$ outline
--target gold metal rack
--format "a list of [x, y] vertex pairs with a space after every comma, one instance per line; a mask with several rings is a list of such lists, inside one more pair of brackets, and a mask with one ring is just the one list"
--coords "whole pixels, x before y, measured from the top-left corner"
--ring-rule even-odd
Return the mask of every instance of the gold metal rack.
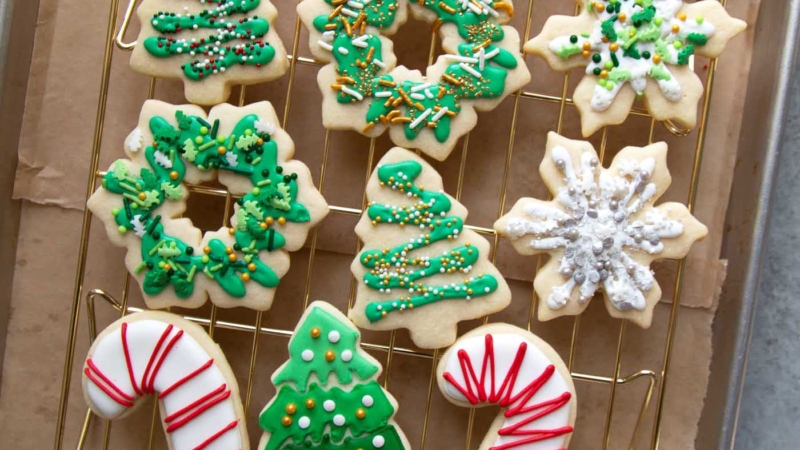
[[[602, 449], [608, 449], [617, 386], [630, 384], [642, 379], [647, 385], [636, 424], [632, 432], [628, 447], [633, 449], [647, 416], [653, 393], [658, 389], [654, 419], [649, 448], [659, 449], [663, 420], [663, 409], [677, 321], [686, 260], [680, 260], [678, 265], [660, 371], [640, 370], [622, 377], [621, 372], [622, 347], [626, 330], [626, 321], [620, 319], [613, 376], [574, 372], [573, 368], [580, 326], [580, 316], [574, 317], [568, 357], [568, 366], [576, 382], [605, 384], [609, 388]], [[97, 333], [95, 299], [101, 299], [122, 315], [142, 310], [128, 306], [131, 279], [126, 270], [120, 301], [99, 288], [85, 292], [84, 281], [92, 216], [87, 208], [84, 214], [63, 375], [54, 446], [56, 450], [62, 449], [78, 331], [82, 300], [85, 296], [90, 335], [93, 339]], [[96, 190], [97, 179], [105, 175], [98, 168], [106, 111], [114, 46], [124, 51], [132, 50], [136, 42], [123, 42], [138, 0], [128, 0], [119, 31], [115, 31], [120, 0], [110, 0], [108, 23], [90, 163], [90, 174], [86, 191], [87, 199]], [[263, 312], [254, 313], [254, 325], [218, 320], [216, 306], [212, 306], [209, 317], [185, 316], [185, 318], [208, 328], [209, 334], [213, 337], [215, 329], [220, 328], [249, 334], [251, 338], [249, 373], [244, 400], [245, 412], [249, 411], [253, 387], [257, 351], [261, 337], [286, 339], [292, 335], [292, 330], [262, 327]], [[506, 195], [514, 145], [518, 109], [522, 99], [559, 104], [557, 132], [562, 132], [566, 107], [574, 103], [567, 96], [570, 73], [564, 76], [561, 96], [554, 96], [520, 90], [513, 95], [513, 108], [497, 217], [501, 216], [506, 210]], [[386, 352], [384, 384], [388, 384], [394, 353], [431, 361], [421, 442], [411, 444], [414, 449], [426, 450], [431, 408], [439, 350], [431, 352], [395, 346], [396, 334], [392, 331], [387, 345], [363, 342], [364, 349]], [[714, 59], [709, 64], [694, 154], [687, 204], [690, 213], [694, 210], [703, 152], [710, 101], [717, 63]], [[322, 62], [298, 56], [301, 25], [300, 19], [296, 18], [290, 61], [285, 107], [282, 124], [285, 130], [291, 105], [297, 64], [323, 66]], [[189, 192], [226, 198], [222, 220], [224, 227], [235, 196], [225, 190], [190, 184]], [[305, 281], [304, 307], [308, 305], [318, 237], [316, 228], [309, 237], [309, 257]], [[319, 190], [323, 192], [329, 156], [331, 131], [326, 131], [319, 177]], [[463, 139], [456, 196], [461, 197], [469, 143], [469, 134]], [[335, 214], [360, 216], [367, 202], [364, 195], [361, 209], [333, 205], [330, 210]], [[465, 450], [471, 449], [475, 412], [472, 408], [465, 428], [466, 438]], [[530, 38], [534, 0], [528, 0], [523, 42]], [[82, 449], [85, 445], [92, 414], [87, 410], [77, 448]], [[493, 229], [467, 226], [492, 240], [496, 249], [500, 238]], [[148, 448], [153, 449], [158, 423], [158, 413], [154, 406]], [[668, 121], [663, 125], [675, 136], [685, 136], [692, 132]], [[375, 156], [376, 142], [371, 139], [365, 180], [369, 179]], [[534, 318], [537, 299], [534, 291], [530, 300], [528, 330]], [[108, 449], [112, 423], [106, 421], [102, 449]], [[599, 154], [601, 162], [606, 152], [607, 129], [603, 129]], [[431, 40], [429, 64], [434, 60], [437, 38], [434, 31]], [[353, 278], [350, 288], [349, 306], [353, 304], [356, 282]], [[648, 140], [652, 142], [656, 121], [651, 118]], [[244, 105], [246, 88], [242, 86], [238, 101], [240, 106]], [[153, 98], [155, 93], [155, 79], [151, 79], [148, 98]], [[646, 110], [634, 109], [632, 115], [650, 117]], [[494, 250], [491, 261], [496, 264], [497, 254]]]

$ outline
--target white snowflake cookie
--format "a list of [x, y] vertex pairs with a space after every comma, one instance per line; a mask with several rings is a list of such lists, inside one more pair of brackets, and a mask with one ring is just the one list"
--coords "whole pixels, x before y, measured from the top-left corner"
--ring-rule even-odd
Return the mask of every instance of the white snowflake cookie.
[[661, 290], [649, 266], [655, 259], [677, 259], [686, 257], [693, 243], [707, 236], [707, 228], [695, 219], [684, 205], [677, 203], [654, 204], [670, 185], [671, 177], [666, 164], [667, 147], [666, 143], [656, 143], [643, 148], [627, 147], [619, 152], [608, 169], [603, 168], [592, 145], [587, 142], [567, 139], [555, 133], [549, 133], [545, 158], [540, 166], [541, 176], [555, 199], [551, 201], [525, 198], [519, 200], [510, 212], [496, 222], [494, 228], [502, 235], [508, 237], [520, 254], [531, 255], [545, 253], [550, 255], [549, 261], [537, 274], [533, 285], [540, 300], [539, 317], [543, 322], [564, 315], [578, 315], [588, 306], [588, 302], [599, 289], [604, 292], [608, 311], [614, 317], [627, 319], [644, 328], [649, 328], [652, 318], [652, 310], [661, 297]]
[[710, 58], [719, 56], [729, 40], [745, 30], [746, 22], [730, 17], [719, 2], [711, 0], [684, 5], [683, 0], [578, 0], [582, 10], [578, 16], [554, 16], [549, 18], [540, 34], [524, 46], [524, 51], [543, 57], [554, 70], [563, 71], [586, 66], [586, 75], [576, 89], [573, 98], [581, 114], [583, 134], [586, 138], [606, 125], [615, 125], [625, 121], [635, 100], [641, 97], [650, 114], [658, 120], [675, 120], [692, 129], [696, 124], [697, 104], [703, 93], [703, 85], [689, 64], [694, 54]]

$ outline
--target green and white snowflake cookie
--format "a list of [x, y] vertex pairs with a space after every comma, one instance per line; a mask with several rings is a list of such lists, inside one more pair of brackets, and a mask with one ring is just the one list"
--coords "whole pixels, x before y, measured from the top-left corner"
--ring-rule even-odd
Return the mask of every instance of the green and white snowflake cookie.
[[586, 65], [586, 74], [572, 97], [581, 114], [583, 135], [588, 137], [604, 126], [622, 123], [627, 117], [635, 100], [640, 97], [653, 117], [658, 120], [675, 120], [690, 128], [696, 126], [697, 104], [703, 92], [703, 85], [690, 66], [692, 54], [713, 58], [722, 53], [728, 41], [746, 29], [746, 22], [731, 17], [716, 0], [706, 0], [686, 5], [682, 0], [580, 0], [581, 11], [578, 16], [554, 16], [549, 18], [540, 34], [524, 45], [524, 51], [542, 56], [554, 70], [565, 71]]
[[282, 43], [274, 28], [278, 10], [267, 0], [144, 0], [136, 12], [142, 26], [131, 60], [131, 66], [136, 71], [152, 77], [179, 79], [184, 81], [186, 100], [199, 105], [215, 105], [227, 101], [233, 84], [248, 85], [270, 81], [282, 76], [288, 68], [288, 59]]
[[[323, 121], [326, 128], [353, 130], [374, 138], [388, 130], [394, 143], [407, 148], [416, 148], [438, 160], [445, 160], [459, 139], [477, 124], [476, 112], [494, 109], [507, 95], [516, 91], [530, 81], [530, 74], [520, 55], [520, 37], [514, 28], [505, 25], [513, 14], [512, 1], [478, 0], [304, 0], [298, 7], [298, 14], [309, 31], [311, 51], [316, 58], [329, 63], [318, 73], [318, 82], [323, 95]], [[397, 65], [390, 36], [406, 21], [408, 7], [414, 16], [432, 24], [439, 32], [445, 54], [423, 74]]]
[[[144, 104], [137, 127], [126, 140], [125, 151], [129, 158], [114, 162], [87, 206], [103, 222], [112, 242], [127, 249], [126, 266], [140, 284], [148, 307], [158, 309], [174, 306], [193, 308], [201, 307], [209, 297], [214, 304], [223, 307], [242, 306], [258, 310], [270, 309], [277, 286], [289, 267], [289, 251], [297, 251], [303, 246], [309, 230], [327, 215], [328, 205], [315, 187], [309, 169], [301, 162], [293, 159], [294, 145], [288, 134], [279, 128], [275, 111], [267, 101], [240, 108], [225, 104], [214, 107], [208, 115], [200, 107], [192, 105], [175, 106], [151, 99]], [[242, 195], [235, 203], [231, 226], [203, 234], [188, 218], [178, 218], [186, 209], [189, 192], [185, 183], [197, 184], [217, 178], [233, 195]]]

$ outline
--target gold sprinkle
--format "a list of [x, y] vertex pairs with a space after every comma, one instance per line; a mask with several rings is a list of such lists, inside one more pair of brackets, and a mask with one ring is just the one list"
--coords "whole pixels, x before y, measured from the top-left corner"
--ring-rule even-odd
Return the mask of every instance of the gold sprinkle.
[[342, 9], [343, 9], [343, 4], [340, 4], [340, 5], [336, 7], [328, 17], [328, 21], [332, 21], [334, 18], [340, 14]]
[[382, 79], [379, 81], [379, 85], [386, 87], [392, 87], [392, 88], [396, 87], [396, 83], [392, 81], [384, 79]]
[[461, 86], [461, 82], [460, 81], [445, 73], [446, 74], [442, 74], [442, 79], [443, 79], [447, 82], [456, 86]]
[[446, 11], [451, 14], [455, 14], [456, 12], [456, 10], [451, 7], [443, 2], [441, 0], [438, 5], [440, 8]]
[[369, 133], [375, 125], [375, 123], [374, 122], [370, 122], [363, 128], [362, 132], [365, 133]]

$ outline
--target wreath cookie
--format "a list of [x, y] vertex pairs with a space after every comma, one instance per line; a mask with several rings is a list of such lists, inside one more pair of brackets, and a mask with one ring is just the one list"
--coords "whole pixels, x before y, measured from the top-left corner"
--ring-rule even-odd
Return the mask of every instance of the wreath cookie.
[[[486, 111], [493, 109], [509, 94], [516, 91], [530, 81], [530, 74], [519, 53], [520, 39], [516, 29], [504, 25], [514, 13], [511, 1], [467, 0], [304, 0], [298, 7], [298, 14], [309, 31], [311, 52], [316, 58], [329, 63], [318, 73], [318, 82], [323, 95], [323, 121], [326, 128], [354, 130], [374, 139], [389, 129], [391, 139], [399, 146], [418, 149], [438, 160], [446, 159], [459, 138], [475, 127], [477, 120], [475, 110]], [[439, 31], [445, 53], [424, 74], [397, 65], [390, 38], [406, 20], [408, 6], [416, 17], [432, 23]]]
[[438, 386], [447, 400], [456, 405], [466, 407], [498, 406], [502, 409], [481, 444], [479, 450], [515, 449], [520, 450], [566, 450], [571, 438], [577, 415], [577, 403], [575, 387], [568, 368], [552, 347], [532, 333], [508, 324], [490, 324], [478, 328], [461, 337], [442, 357], [437, 368]]
[[466, 208], [443, 191], [442, 179], [435, 169], [414, 153], [398, 147], [391, 150], [382, 158], [367, 185], [367, 197], [370, 203], [354, 231], [364, 243], [364, 249], [352, 263], [351, 270], [359, 283], [354, 306], [349, 317], [361, 328], [377, 330], [409, 329], [414, 344], [422, 348], [441, 348], [452, 344], [456, 339], [458, 321], [478, 318], [504, 309], [511, 302], [511, 293], [503, 277], [489, 259], [490, 245], [486, 239], [464, 226], [467, 214]]
[[185, 96], [189, 102], [204, 105], [215, 105], [226, 101], [234, 84], [248, 85], [270, 81], [282, 76], [288, 68], [288, 61], [282, 42], [273, 28], [278, 10], [267, 0], [144, 0], [136, 12], [142, 26], [131, 60], [133, 70], [149, 76], [184, 80]]
[[250, 449], [243, 409], [235, 376], [221, 350], [199, 325], [190, 322], [174, 314], [146, 311], [127, 316], [114, 322], [97, 337], [90, 349], [84, 365], [82, 380], [84, 396], [93, 413], [108, 420], [123, 418], [142, 405], [147, 396], [155, 394], [158, 398], [161, 421], [167, 437], [168, 448], [172, 450], [186, 450], [206, 448], [225, 450], [246, 450]]
[[540, 166], [540, 173], [555, 200], [545, 201], [529, 198], [521, 198], [510, 211], [495, 223], [494, 230], [510, 239], [516, 250], [525, 255], [547, 253], [551, 258], [536, 275], [534, 287], [539, 298], [539, 320], [546, 321], [560, 316], [580, 314], [597, 291], [603, 290], [610, 316], [629, 320], [644, 328], [650, 327], [653, 309], [661, 296], [661, 290], [649, 266], [655, 259], [680, 259], [688, 254], [693, 243], [704, 238], [709, 230], [695, 219], [683, 204], [669, 203], [652, 206], [670, 186], [671, 178], [666, 162], [667, 144], [659, 143], [642, 148], [627, 147], [618, 152], [608, 170], [601, 166], [596, 152], [589, 142], [570, 140], [551, 132], [548, 137], [545, 157]]
[[[102, 185], [87, 202], [90, 210], [103, 221], [112, 243], [127, 248], [126, 267], [140, 283], [148, 308], [157, 309], [173, 306], [197, 309], [209, 298], [220, 307], [243, 306], [258, 310], [270, 309], [277, 284], [289, 268], [289, 251], [299, 250], [305, 242], [309, 230], [325, 217], [329, 207], [314, 185], [309, 169], [302, 163], [292, 159], [294, 145], [289, 136], [277, 126], [279, 122], [272, 106], [265, 101], [240, 108], [225, 104], [213, 108], [208, 116], [201, 108], [191, 105], [176, 106], [151, 99], [144, 104], [138, 126], [126, 139], [125, 150], [129, 158], [114, 162], [102, 181]], [[203, 234], [188, 218], [177, 218], [186, 210], [188, 191], [184, 182], [195, 184], [215, 179], [218, 172], [220, 181], [232, 194], [243, 196], [235, 202], [231, 226]]]
[[362, 349], [360, 332], [341, 312], [328, 303], [317, 301], [310, 305], [299, 322], [289, 343], [289, 359], [272, 375], [271, 380], [277, 391], [276, 395], [264, 408], [259, 416], [259, 424], [264, 431], [258, 447], [261, 450], [410, 450], [410, 445], [402, 430], [394, 420], [398, 407], [397, 401], [377, 382], [382, 370], [380, 363]]
[[622, 123], [627, 117], [635, 100], [641, 97], [649, 113], [657, 120], [675, 120], [692, 129], [696, 124], [698, 102], [703, 93], [703, 85], [689, 65], [692, 54], [713, 58], [721, 54], [728, 41], [746, 29], [746, 22], [730, 17], [718, 1], [707, 0], [685, 5], [682, 0], [580, 0], [581, 11], [578, 16], [554, 16], [549, 18], [540, 35], [525, 44], [524, 51], [542, 56], [553, 69], [560, 71], [586, 66], [586, 75], [576, 89], [573, 99], [581, 114], [583, 135], [588, 137], [604, 126]]

